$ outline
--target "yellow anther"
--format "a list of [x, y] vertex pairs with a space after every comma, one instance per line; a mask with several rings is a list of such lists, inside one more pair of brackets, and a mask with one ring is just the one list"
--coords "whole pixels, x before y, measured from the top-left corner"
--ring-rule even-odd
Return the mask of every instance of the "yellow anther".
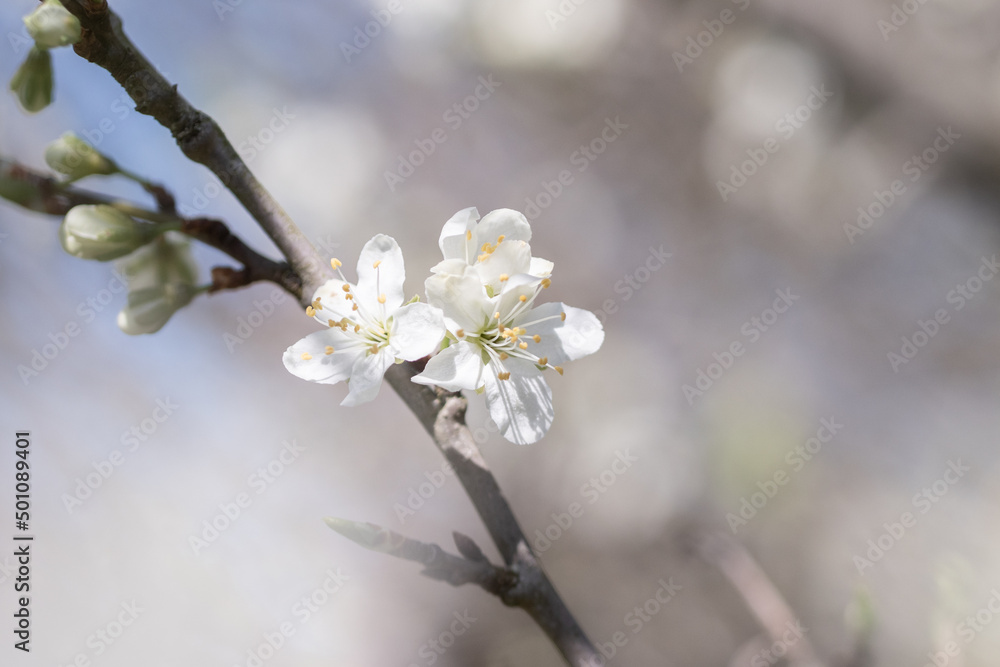
[[494, 314], [494, 318], [498, 320], [500, 319], [500, 312], [498, 311], [497, 310]]
[[376, 260], [373, 264], [373, 269], [377, 269], [381, 263], [381, 260]]
[[488, 253], [489, 253], [491, 249], [491, 245], [487, 242], [481, 247], [481, 251]]
[[502, 273], [504, 274], [500, 274], [499, 279], [500, 282], [504, 282], [508, 280], [509, 278], [508, 274]]
[[377, 354], [379, 349], [379, 348], [378, 344], [372, 344], [369, 350], [371, 354]]
[[322, 297], [321, 296], [317, 296], [314, 301], [314, 303], [318, 303], [321, 302]]
[[544, 278], [541, 282], [542, 287], [544, 288], [548, 288], [551, 284], [552, 281], [548, 278]]
[[314, 308], [311, 306], [307, 306], [306, 311], [307, 316], [311, 317], [315, 316], [316, 312]]
[[332, 328], [332, 327], [337, 326], [336, 322], [332, 319], [328, 319], [328, 326]]
[[523, 335], [527, 334], [526, 329], [519, 327], [515, 329], [517, 335]]
[[351, 294], [345, 294], [345, 299], [348, 300], [353, 300], [353, 295]]
[[460, 338], [465, 336], [463, 335], [465, 335], [464, 329], [460, 328], [456, 331], [456, 336]]
[[352, 310], [358, 310], [358, 306], [355, 302], [355, 304], [353, 304]]
[[565, 312], [561, 312], [561, 321], [565, 321], [566, 319], [566, 314]]
[[385, 304], [386, 302], [386, 296], [383, 292], [383, 294], [380, 294], [378, 298], [378, 302], [381, 304]]
[[472, 236], [471, 230], [467, 230], [466, 235], [466, 240], [469, 241], [471, 240]]
[[533, 334], [532, 338], [535, 343], [540, 343], [541, 339], [540, 335], [536, 335], [538, 334], [534, 335]]
[[489, 253], [483, 253], [478, 256], [477, 260], [480, 262], [484, 261], [485, 259], [489, 257]]
[[350, 292], [350, 285], [346, 283], [345, 282], [342, 286], [342, 290], [345, 292]]
[[502, 323], [498, 325], [498, 330], [501, 335], [505, 332], [506, 329], [505, 328], [503, 324]]
[[519, 347], [522, 349], [527, 349], [528, 345], [527, 342], [521, 342], [520, 344], [519, 342]]
[[505, 237], [505, 235], [501, 235], [503, 234], [499, 235], [497, 241], [497, 245], [498, 245], [504, 241]]
[[325, 353], [326, 355], [330, 355], [334, 353], [334, 348], [331, 346], [326, 346], [325, 349]]
[[359, 333], [360, 329], [361, 328], [359, 324], [356, 324], [354, 327], [354, 331], [355, 333]]
[[509, 355], [503, 352], [501, 352], [499, 356], [500, 360], [502, 361], [507, 359]]
[[560, 366], [554, 366], [554, 369], [561, 375], [563, 375], [563, 368]]
[[302, 353], [301, 358], [303, 360], [307, 361], [312, 359], [312, 356], [308, 353]]
[[333, 257], [330, 261], [332, 268], [335, 270], [342, 266], [342, 262], [338, 259]]
[[498, 379], [501, 380], [508, 380], [510, 377], [510, 372], [504, 372], [502, 373], [498, 373]]
[[523, 303], [527, 301], [527, 296], [523, 294], [519, 296], [519, 301]]
[[547, 357], [543, 357], [539, 358], [537, 363], [542, 366], [546, 366], [548, 364], [548, 360]]

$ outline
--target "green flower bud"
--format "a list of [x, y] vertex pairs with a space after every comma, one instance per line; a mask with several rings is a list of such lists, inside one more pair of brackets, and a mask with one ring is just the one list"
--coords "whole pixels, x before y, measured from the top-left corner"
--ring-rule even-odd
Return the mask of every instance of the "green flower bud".
[[71, 132], [67, 132], [47, 146], [45, 152], [45, 160], [49, 167], [58, 172], [67, 175], [70, 180], [76, 180], [91, 175], [110, 175], [118, 172], [118, 167], [114, 162], [102, 154], [89, 144]]
[[49, 49], [73, 44], [79, 41], [81, 36], [81, 22], [67, 10], [59, 0], [46, 0], [31, 13], [23, 18], [25, 26], [38, 47], [42, 49]]
[[35, 46], [29, 52], [26, 60], [17, 71], [11, 81], [10, 88], [17, 96], [20, 103], [24, 110], [30, 113], [34, 113], [40, 111], [52, 103], [53, 75], [50, 55], [48, 51]]
[[81, 205], [72, 208], [67, 214], [59, 230], [59, 236], [62, 246], [69, 254], [84, 259], [91, 259], [99, 261], [108, 261], [128, 255], [149, 242], [155, 230], [155, 226], [137, 222], [127, 215], [111, 206], [105, 205]]
[[199, 290], [191, 284], [180, 282], [173, 282], [129, 292], [126, 306], [118, 315], [117, 324], [124, 333], [131, 335], [151, 334], [160, 330], [177, 311], [190, 303]]

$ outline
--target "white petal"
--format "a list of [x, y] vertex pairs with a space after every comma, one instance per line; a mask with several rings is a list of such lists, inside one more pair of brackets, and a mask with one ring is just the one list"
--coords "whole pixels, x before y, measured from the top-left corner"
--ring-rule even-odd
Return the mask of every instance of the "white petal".
[[349, 392], [347, 396], [342, 402], [341, 406], [354, 406], [368, 402], [374, 399], [378, 394], [384, 374], [394, 361], [392, 353], [386, 347], [373, 354], [367, 354], [357, 359], [352, 367], [348, 384]]
[[526, 274], [518, 274], [510, 278], [503, 286], [503, 290], [495, 301], [497, 310], [501, 313], [503, 318], [508, 318], [516, 307], [519, 313], [527, 310], [527, 306], [522, 304], [519, 297], [524, 296], [528, 299], [533, 298], [542, 279]]
[[480, 349], [464, 340], [450, 346], [430, 359], [422, 373], [412, 378], [413, 382], [428, 385], [436, 385], [448, 391], [475, 390], [483, 385], [484, 377], [484, 366]]
[[[350, 377], [351, 370], [357, 358], [365, 352], [365, 348], [350, 344], [350, 339], [338, 329], [329, 329], [310, 334], [287, 349], [282, 358], [287, 370], [299, 378], [323, 384], [334, 384]], [[334, 347], [335, 353], [326, 354], [327, 346]]]
[[[597, 351], [602, 345], [604, 338], [603, 328], [597, 317], [590, 311], [573, 307], [554, 301], [535, 308], [519, 318], [521, 322], [531, 322], [542, 319], [551, 318], [544, 322], [526, 326], [528, 337], [538, 334], [542, 340], [538, 343], [531, 343], [529, 351], [540, 357], [548, 357], [549, 364], [557, 365], [584, 357]], [[559, 317], [562, 312], [566, 313], [565, 322]]]
[[490, 212], [481, 220], [478, 226], [478, 232], [481, 243], [496, 243], [499, 236], [503, 235], [505, 240], [516, 241], [531, 241], [531, 231], [530, 224], [522, 213], [509, 209], [499, 209]]
[[372, 238], [362, 249], [358, 263], [358, 278], [357, 291], [363, 307], [375, 309], [379, 302], [380, 296], [385, 295], [385, 312], [391, 315], [404, 301], [403, 286], [405, 276], [403, 255], [400, 248], [394, 239], [382, 233]]
[[313, 302], [320, 298], [320, 308], [316, 310], [314, 318], [326, 327], [330, 319], [339, 322], [343, 317], [353, 317], [353, 301], [346, 299], [346, 293], [342, 288], [346, 284], [354, 290], [354, 286], [339, 279], [331, 279], [317, 289], [313, 296]]
[[537, 257], [532, 257], [530, 261], [530, 266], [528, 271], [531, 275], [542, 278], [551, 276], [554, 266], [553, 262]]
[[[459, 259], [466, 261], [470, 259], [474, 261], [478, 247], [476, 231], [476, 221], [480, 217], [475, 206], [462, 210], [453, 215], [444, 225], [439, 240], [439, 246], [445, 259]], [[472, 232], [472, 240], [467, 240], [467, 232]]]
[[430, 276], [425, 282], [425, 290], [430, 304], [441, 309], [446, 317], [454, 321], [461, 328], [477, 331], [492, 317], [491, 305], [482, 285], [473, 271], [463, 275], [439, 274]]
[[432, 353], [438, 348], [446, 332], [443, 314], [440, 309], [429, 304], [416, 302], [404, 306], [394, 313], [389, 340], [396, 357], [409, 361], [419, 359]]
[[432, 274], [444, 274], [463, 275], [469, 265], [464, 259], [445, 259], [430, 269]]
[[532, 363], [511, 357], [503, 365], [511, 374], [508, 380], [498, 380], [493, 364], [486, 375], [486, 397], [491, 416], [506, 439], [517, 444], [530, 444], [536, 442], [548, 432], [554, 418], [554, 411], [551, 398], [551, 391], [541, 373]]
[[497, 294], [504, 285], [500, 280], [500, 275], [512, 276], [528, 272], [531, 262], [531, 252], [530, 247], [525, 241], [504, 241], [482, 261], [475, 265], [476, 270], [483, 284], [491, 287]]

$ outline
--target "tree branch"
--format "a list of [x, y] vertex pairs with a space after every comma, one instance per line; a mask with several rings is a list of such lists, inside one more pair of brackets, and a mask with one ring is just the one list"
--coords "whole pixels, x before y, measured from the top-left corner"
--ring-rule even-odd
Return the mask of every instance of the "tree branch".
[[314, 247], [286, 213], [254, 176], [214, 120], [190, 104], [148, 61], [123, 32], [120, 18], [110, 10], [107, 3], [87, 0], [63, 0], [63, 4], [81, 21], [83, 37], [74, 47], [77, 54], [107, 70], [123, 87], [135, 102], [137, 111], [152, 117], [169, 130], [184, 154], [190, 159], [209, 168], [236, 197], [276, 244], [302, 282], [302, 288], [298, 296], [304, 308], [318, 287], [333, 275], [330, 269], [324, 262], [318, 262]]

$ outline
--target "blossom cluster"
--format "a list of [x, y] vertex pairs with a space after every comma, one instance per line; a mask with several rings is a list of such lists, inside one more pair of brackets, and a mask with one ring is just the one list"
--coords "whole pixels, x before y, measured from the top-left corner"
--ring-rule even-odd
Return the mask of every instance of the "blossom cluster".
[[443, 256], [424, 283], [426, 303], [415, 297], [404, 304], [404, 261], [397, 241], [381, 233], [370, 240], [361, 251], [355, 284], [344, 278], [339, 259], [330, 261], [339, 275], [318, 289], [306, 313], [328, 328], [307, 336], [287, 349], [282, 358], [287, 369], [300, 378], [329, 385], [346, 380], [349, 392], [342, 405], [358, 405], [376, 397], [384, 374], [393, 364], [427, 358], [423, 371], [412, 378], [415, 383], [438, 386], [447, 391], [470, 390], [485, 394], [489, 412], [506, 439], [519, 444], [534, 443], [546, 434], [554, 418], [551, 390], [544, 376], [548, 370], [563, 375], [563, 364], [598, 351], [605, 335], [595, 314], [557, 302], [537, 304], [542, 293], [552, 285], [553, 262], [531, 255], [531, 227], [522, 213], [507, 209], [496, 210], [480, 219], [475, 207], [457, 212], [444, 226], [438, 242]]

